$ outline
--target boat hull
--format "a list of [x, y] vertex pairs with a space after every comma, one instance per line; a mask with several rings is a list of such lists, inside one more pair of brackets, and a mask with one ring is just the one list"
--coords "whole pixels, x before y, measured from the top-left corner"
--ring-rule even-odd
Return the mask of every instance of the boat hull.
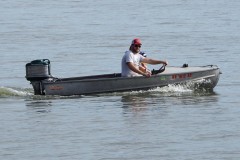
[[59, 95], [63, 96], [76, 95], [82, 95], [100, 93], [113, 92], [117, 92], [133, 90], [144, 90], [157, 87], [163, 87], [172, 84], [182, 84], [190, 82], [196, 82], [198, 85], [198, 87], [202, 87], [208, 89], [213, 89], [217, 85], [219, 78], [220, 73], [220, 69], [216, 66], [210, 65], [212, 66], [194, 67], [166, 67], [165, 72], [155, 75], [153, 75], [149, 78], [141, 76], [139, 77], [121, 77], [121, 74], [114, 74], [98, 75], [81, 77], [65, 78], [60, 79], [58, 78], [49, 78], [44, 80], [38, 81], [31, 81], [34, 89], [35, 94], [46, 95]]

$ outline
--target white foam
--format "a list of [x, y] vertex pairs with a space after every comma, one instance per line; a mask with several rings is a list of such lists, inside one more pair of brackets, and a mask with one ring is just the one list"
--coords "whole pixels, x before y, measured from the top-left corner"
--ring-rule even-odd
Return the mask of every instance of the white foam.
[[156, 87], [158, 88], [151, 90], [153, 91], [165, 93], [174, 92], [183, 93], [187, 92], [191, 92], [194, 91], [187, 87], [189, 86], [186, 85], [167, 85], [169, 86], [161, 87]]
[[15, 88], [5, 87], [0, 87], [0, 96], [27, 96], [32, 95], [34, 94], [29, 91], [22, 89]]
[[158, 87], [153, 89], [145, 90], [135, 91], [131, 91], [130, 94], [148, 93], [181, 93], [179, 94], [184, 93], [190, 93], [194, 91], [195, 90], [190, 89], [192, 88], [188, 86], [190, 85], [185, 84], [187, 85], [170, 85], [163, 87]]

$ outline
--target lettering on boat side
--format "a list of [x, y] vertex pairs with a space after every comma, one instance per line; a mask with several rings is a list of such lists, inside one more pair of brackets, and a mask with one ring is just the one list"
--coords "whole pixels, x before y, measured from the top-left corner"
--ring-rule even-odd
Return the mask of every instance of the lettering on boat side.
[[62, 86], [58, 86], [52, 85], [54, 86], [49, 86], [49, 89], [52, 90], [62, 90], [64, 88]]
[[192, 77], [192, 73], [187, 73], [185, 74], [178, 74], [172, 75], [172, 79], [183, 79]]

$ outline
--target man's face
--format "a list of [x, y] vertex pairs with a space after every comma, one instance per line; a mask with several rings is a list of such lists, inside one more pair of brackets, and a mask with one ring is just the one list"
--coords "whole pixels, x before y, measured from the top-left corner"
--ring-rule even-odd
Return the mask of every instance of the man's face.
[[139, 44], [133, 44], [133, 51], [136, 53], [140, 52], [141, 45]]

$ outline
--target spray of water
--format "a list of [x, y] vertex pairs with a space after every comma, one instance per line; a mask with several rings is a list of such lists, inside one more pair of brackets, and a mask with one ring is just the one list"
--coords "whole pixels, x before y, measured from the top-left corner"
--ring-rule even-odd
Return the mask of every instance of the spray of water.
[[10, 87], [0, 87], [0, 97], [6, 97], [13, 96], [17, 96], [21, 97], [33, 95], [33, 94], [30, 89], [13, 88]]
[[160, 94], [166, 96], [177, 96], [193, 94], [195, 95], [199, 93], [204, 94], [208, 94], [209, 92], [210, 91], [205, 88], [201, 86], [204, 84], [205, 85], [211, 82], [202, 79], [200, 80], [194, 81], [190, 81], [183, 84], [171, 84], [167, 86], [163, 87], [159, 87], [145, 91], [144, 90], [138, 91], [133, 91], [129, 93], [133, 95], [136, 94], [149, 94], [153, 95]]

